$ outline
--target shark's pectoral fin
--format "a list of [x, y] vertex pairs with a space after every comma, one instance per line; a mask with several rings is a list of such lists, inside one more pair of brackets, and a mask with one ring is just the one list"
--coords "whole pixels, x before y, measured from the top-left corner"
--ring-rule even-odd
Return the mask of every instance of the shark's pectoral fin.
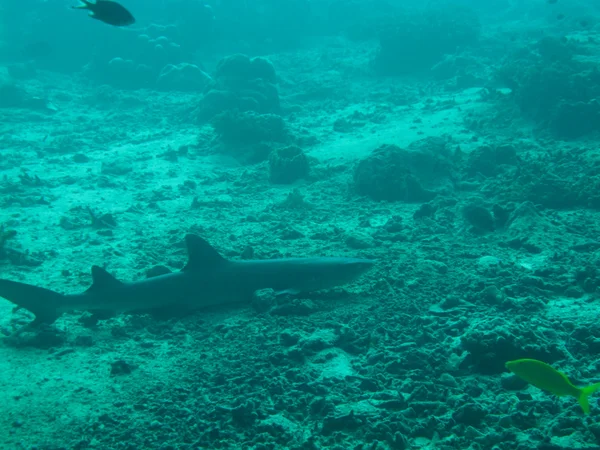
[[213, 269], [217, 266], [227, 262], [207, 241], [195, 235], [190, 234], [185, 237], [189, 257], [188, 262], [182, 271], [200, 270]]
[[147, 278], [152, 278], [168, 274], [173, 272], [170, 269], [166, 267], [161, 265], [159, 265], [152, 267], [147, 273]]
[[111, 288], [121, 287], [124, 284], [118, 280], [101, 267], [93, 265], [92, 268], [92, 277], [93, 281], [92, 285], [88, 288], [87, 292], [92, 292], [102, 290], [107, 290]]

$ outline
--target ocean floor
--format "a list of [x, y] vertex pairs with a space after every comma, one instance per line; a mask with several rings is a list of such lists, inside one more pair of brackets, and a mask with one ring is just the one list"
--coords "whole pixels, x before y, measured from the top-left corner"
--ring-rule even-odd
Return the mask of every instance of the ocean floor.
[[[377, 266], [350, 286], [279, 300], [279, 307], [264, 313], [247, 304], [177, 317], [125, 314], [90, 325], [77, 314], [64, 314], [52, 330], [9, 338], [32, 317], [0, 299], [0, 330], [6, 336], [0, 348], [1, 449], [188, 449], [197, 448], [284, 449], [599, 449], [598, 397], [591, 398], [591, 416], [584, 416], [574, 397], [559, 398], [522, 383], [503, 368], [506, 361], [527, 357], [543, 360], [565, 372], [576, 385], [600, 382], [598, 305], [600, 212], [596, 198], [597, 139], [593, 136], [571, 143], [542, 135], [525, 120], [507, 119], [484, 85], [458, 89], [450, 85], [376, 77], [356, 71], [356, 55], [331, 46], [269, 57], [277, 71], [283, 117], [310, 161], [309, 176], [290, 185], [273, 184], [269, 177], [269, 161], [250, 165], [220, 149], [212, 126], [197, 121], [198, 93], [121, 90], [88, 84], [85, 79], [40, 72], [26, 87], [31, 106], [0, 109], [0, 219], [3, 247], [0, 277], [71, 293], [83, 291], [91, 284], [90, 266], [101, 265], [120, 280], [141, 279], [156, 264], [179, 270], [187, 262], [183, 238], [188, 232], [204, 237], [227, 258], [238, 258], [249, 245], [257, 258], [325, 256], [376, 258]], [[429, 201], [384, 201], [356, 193], [356, 169], [384, 144], [404, 148], [438, 139], [459, 161], [446, 173], [448, 187]], [[501, 150], [512, 154], [509, 162], [500, 159]]]

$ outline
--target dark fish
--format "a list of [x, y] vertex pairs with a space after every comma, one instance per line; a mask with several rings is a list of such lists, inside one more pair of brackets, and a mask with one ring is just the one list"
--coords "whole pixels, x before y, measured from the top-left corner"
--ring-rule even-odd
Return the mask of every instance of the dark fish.
[[118, 26], [126, 26], [135, 23], [135, 19], [131, 13], [123, 6], [116, 2], [108, 0], [96, 0], [96, 3], [92, 3], [87, 0], [81, 0], [84, 5], [74, 6], [73, 9], [86, 9], [92, 12], [89, 15], [90, 17], [111, 25]]
[[561, 13], [557, 15], [556, 18], [558, 20], [563, 20], [565, 17], [565, 15]]

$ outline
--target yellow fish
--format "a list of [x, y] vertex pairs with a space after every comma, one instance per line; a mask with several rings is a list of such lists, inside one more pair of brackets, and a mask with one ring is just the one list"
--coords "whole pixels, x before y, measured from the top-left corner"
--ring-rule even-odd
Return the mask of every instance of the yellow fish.
[[551, 366], [541, 361], [530, 359], [519, 359], [521, 360], [510, 361], [505, 364], [506, 368], [513, 373], [529, 383], [539, 388], [550, 392], [558, 396], [572, 396], [577, 399], [585, 414], [589, 414], [590, 410], [588, 397], [596, 391], [600, 389], [600, 382], [583, 388], [574, 386], [569, 380], [566, 375], [558, 371]]

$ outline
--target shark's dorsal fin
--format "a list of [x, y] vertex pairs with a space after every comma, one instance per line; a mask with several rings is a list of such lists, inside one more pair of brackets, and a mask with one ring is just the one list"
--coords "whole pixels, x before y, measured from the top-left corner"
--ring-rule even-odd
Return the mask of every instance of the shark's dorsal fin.
[[207, 241], [196, 235], [188, 234], [185, 238], [189, 258], [188, 262], [182, 271], [188, 271], [205, 269], [214, 267], [227, 262]]
[[92, 291], [106, 290], [115, 287], [121, 286], [123, 283], [118, 280], [101, 267], [93, 265], [92, 268], [92, 276], [93, 282], [88, 291]]

